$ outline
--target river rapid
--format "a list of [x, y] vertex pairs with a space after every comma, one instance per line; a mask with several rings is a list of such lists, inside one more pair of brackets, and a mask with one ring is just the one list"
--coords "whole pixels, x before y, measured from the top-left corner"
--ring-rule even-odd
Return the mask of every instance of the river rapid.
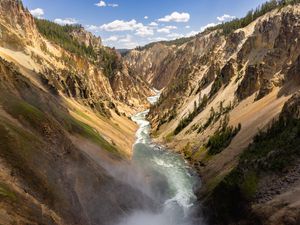
[[[195, 174], [181, 156], [152, 142], [149, 132], [150, 132], [150, 123], [146, 119], [149, 109], [132, 117], [132, 120], [138, 124], [139, 128], [136, 134], [137, 139], [133, 149], [133, 155], [132, 162], [137, 169], [145, 176], [147, 185], [151, 191], [151, 195], [159, 204], [157, 211], [137, 210], [132, 213], [121, 220], [117, 225], [202, 225], [201, 220], [197, 217], [195, 212], [198, 211], [196, 203], [197, 198], [194, 193], [195, 189], [200, 186], [200, 181]], [[156, 95], [148, 98], [150, 103], [154, 104], [159, 100], [160, 92], [156, 91]]]

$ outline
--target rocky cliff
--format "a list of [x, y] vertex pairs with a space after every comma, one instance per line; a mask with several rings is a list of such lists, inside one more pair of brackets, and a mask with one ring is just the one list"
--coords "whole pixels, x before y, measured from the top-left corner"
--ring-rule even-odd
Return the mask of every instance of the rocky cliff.
[[[284, 105], [299, 88], [298, 67], [300, 45], [298, 38], [300, 31], [300, 6], [294, 2], [290, 5], [282, 4], [274, 9], [263, 13], [250, 23], [228, 32], [225, 29], [227, 25], [208, 30], [181, 44], [167, 44], [159, 43], [150, 45], [146, 48], [133, 51], [126, 56], [127, 63], [139, 74], [159, 89], [163, 88], [162, 96], [157, 105], [152, 107], [149, 117], [153, 124], [152, 133], [156, 140], [176, 149], [184, 155], [198, 170], [203, 179], [204, 186], [199, 196], [210, 199], [219, 183], [238, 165], [240, 157], [260, 130], [266, 129], [280, 114]], [[291, 224], [297, 224], [299, 220], [299, 212], [289, 211], [289, 206], [261, 212], [259, 218], [264, 218], [253, 224], [285, 224], [281, 210], [290, 215]], [[294, 202], [290, 197], [298, 195], [294, 188], [293, 195], [283, 195], [289, 191], [284, 190], [275, 194], [255, 203], [254, 197], [247, 200], [251, 202], [245, 212], [251, 214], [250, 207], [262, 209], [275, 199], [280, 199], [279, 203], [299, 207], [299, 201]], [[230, 221], [225, 219], [214, 220], [220, 224], [237, 224], [239, 219]], [[250, 178], [254, 184], [258, 180], [266, 180], [272, 176], [264, 175], [252, 178], [249, 174]], [[260, 193], [264, 185], [260, 183], [254, 193]], [[218, 201], [229, 193], [225, 191], [219, 193]], [[236, 210], [230, 213], [240, 213], [238, 205], [233, 205]], [[214, 210], [218, 203], [214, 202], [209, 210]], [[249, 219], [240, 224], [251, 224]], [[299, 153], [293, 153], [293, 157], [297, 158]], [[234, 26], [238, 22], [234, 21], [230, 24]], [[251, 185], [251, 182], [243, 185]]]
[[137, 202], [151, 202], [148, 197], [123, 179], [122, 175], [116, 176], [116, 169], [127, 166], [135, 136], [136, 125], [127, 117], [146, 106], [147, 98], [151, 93], [149, 86], [140, 78], [134, 76], [123, 62], [120, 56], [115, 50], [102, 46], [100, 39], [85, 31], [79, 26], [60, 26], [51, 22], [33, 18], [19, 0], [0, 0], [0, 163], [0, 224], [110, 224], [130, 210], [142, 207]]

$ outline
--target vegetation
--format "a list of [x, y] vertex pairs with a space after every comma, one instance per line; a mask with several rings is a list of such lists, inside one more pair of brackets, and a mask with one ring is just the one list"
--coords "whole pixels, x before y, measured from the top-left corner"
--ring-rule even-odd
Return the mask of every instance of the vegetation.
[[170, 46], [174, 45], [179, 46], [188, 42], [194, 38], [193, 36], [191, 37], [187, 37], [179, 38], [174, 40], [168, 41], [163, 41], [155, 42], [148, 44], [144, 46], [139, 46], [135, 49], [139, 51], [147, 50], [153, 47], [154, 45], [159, 44], [163, 44], [169, 46]]
[[209, 140], [207, 144], [206, 143], [206, 147], [208, 150], [208, 154], [213, 155], [215, 155], [221, 152], [230, 145], [230, 144], [232, 140], [237, 134], [241, 129], [241, 124], [234, 128], [232, 126], [228, 126], [229, 119], [226, 115], [222, 123], [221, 129], [215, 132], [213, 136], [209, 138]]
[[76, 134], [86, 138], [90, 140], [105, 150], [114, 154], [119, 157], [121, 153], [115, 146], [111, 144], [107, 141], [99, 134], [97, 130], [86, 124], [76, 119], [70, 115], [66, 113], [59, 111], [54, 112], [56, 118], [65, 129], [72, 134]]
[[91, 46], [88, 47], [83, 44], [81, 44], [77, 41], [71, 36], [71, 32], [75, 30], [81, 29], [83, 27], [80, 25], [68, 25], [62, 26], [50, 21], [42, 19], [39, 19], [35, 18], [35, 21], [38, 29], [40, 33], [48, 39], [56, 44], [60, 45], [63, 48], [72, 53], [79, 55], [85, 55], [94, 58], [96, 57], [96, 54]]
[[278, 121], [274, 122], [272, 126], [265, 132], [260, 132], [254, 139], [254, 141], [248, 148], [241, 157], [241, 162], [244, 166], [249, 161], [259, 160], [262, 163], [258, 163], [257, 167], [260, 169], [280, 172], [284, 170], [288, 165], [291, 165], [294, 160], [300, 156], [299, 146], [300, 144], [300, 120], [290, 118], [288, 119], [284, 119], [281, 117]]
[[222, 84], [222, 80], [221, 77], [220, 77], [216, 78], [216, 79], [213, 84], [209, 95], [211, 97], [219, 91], [222, 86], [223, 82]]
[[202, 99], [201, 95], [200, 93], [199, 97], [199, 101], [198, 106], [196, 102], [194, 102], [194, 109], [192, 113], [188, 113], [190, 114], [185, 118], [184, 118], [180, 121], [178, 125], [174, 131], [175, 136], [176, 135], [180, 133], [183, 129], [189, 125], [198, 114], [204, 110], [207, 105], [208, 101], [208, 99], [206, 95], [204, 95]]
[[300, 3], [300, 0], [272, 0], [263, 4], [256, 9], [254, 10], [249, 11], [245, 17], [239, 19], [235, 19], [229, 22], [223, 23], [214, 27], [209, 28], [205, 31], [223, 30], [222, 31], [224, 35], [228, 35], [232, 33], [234, 31], [238, 29], [246, 27], [248, 25], [259, 17], [277, 8], [279, 8], [283, 7], [287, 5], [291, 5], [295, 4]]
[[[27, 184], [31, 186], [33, 190], [50, 199], [56, 199], [50, 196], [54, 196], [51, 190], [47, 189], [44, 182], [40, 172], [37, 170], [33, 170], [31, 166], [33, 163], [33, 159], [37, 156], [40, 149], [44, 149], [45, 147], [42, 142], [37, 136], [18, 126], [13, 125], [6, 119], [0, 118], [0, 154], [1, 158], [10, 164], [19, 175], [23, 177]], [[11, 200], [17, 200], [15, 194], [11, 192], [8, 187], [4, 186], [0, 184], [0, 198], [2, 196], [10, 199]]]
[[[9, 114], [18, 119], [21, 123], [34, 129], [40, 134], [44, 133], [47, 126], [50, 130], [57, 129], [58, 133], [60, 129], [56, 121], [53, 121], [51, 117], [32, 105], [24, 101], [11, 98], [10, 101], [5, 101], [4, 108]], [[54, 116], [64, 128], [69, 132], [73, 134], [78, 134], [92, 141], [97, 144], [105, 150], [113, 153], [117, 155], [120, 153], [116, 147], [112, 145], [108, 142], [94, 129], [86, 124], [82, 122], [77, 120], [65, 112], [57, 109], [53, 109]]]
[[47, 120], [46, 116], [40, 110], [24, 101], [15, 99], [16, 98], [11, 98], [10, 100], [5, 101], [4, 105], [3, 105], [5, 110], [11, 115], [15, 118], [19, 119], [21, 123], [25, 123], [23, 124], [29, 125], [33, 128], [39, 130], [37, 129], [43, 130], [42, 126]]
[[100, 59], [100, 64], [103, 68], [103, 71], [105, 75], [110, 81], [113, 80], [115, 73], [116, 70], [120, 70], [122, 69], [122, 65], [121, 61], [118, 57], [117, 53], [113, 50], [111, 50], [107, 48], [101, 48], [99, 54]]
[[299, 146], [300, 144], [300, 120], [289, 117], [284, 118], [281, 116], [279, 120], [273, 123], [271, 127], [267, 131], [261, 132], [255, 137], [253, 141], [241, 156], [238, 166], [229, 173], [216, 187], [212, 192], [208, 203], [215, 211], [215, 215], [213, 215], [213, 222], [217, 223], [219, 221], [229, 223], [252, 216], [251, 213], [250, 204], [253, 200], [257, 191], [258, 181], [267, 174], [272, 173], [280, 174], [282, 172], [288, 167], [294, 165], [300, 156]]
[[[233, 106], [231, 102], [230, 103], [229, 105], [225, 107], [223, 106], [223, 102], [220, 102], [219, 108], [220, 109], [216, 112], [214, 108], [212, 107], [210, 111], [210, 115], [206, 122], [201, 126], [199, 128], [197, 132], [200, 133], [204, 130], [208, 128], [211, 124], [217, 122], [220, 118], [221, 116], [230, 112], [231, 109], [232, 111]], [[221, 124], [222, 126], [222, 121]]]
[[16, 196], [14, 192], [10, 190], [10, 188], [6, 185], [2, 183], [0, 183], [0, 198], [2, 197], [9, 198], [9, 199], [14, 201], [16, 200]]

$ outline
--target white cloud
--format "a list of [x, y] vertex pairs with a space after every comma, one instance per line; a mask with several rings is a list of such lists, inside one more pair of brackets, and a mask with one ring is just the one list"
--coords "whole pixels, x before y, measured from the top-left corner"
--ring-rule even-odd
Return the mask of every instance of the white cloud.
[[87, 30], [91, 32], [99, 32], [100, 30], [99, 26], [91, 25], [87, 25], [85, 26], [86, 30]]
[[192, 28], [188, 25], [184, 27], [187, 29], [188, 29]]
[[154, 26], [152, 27], [158, 26], [158, 23], [154, 22], [152, 22], [148, 25], [150, 26]]
[[208, 28], [213, 27], [221, 23], [210, 23], [206, 25], [201, 27], [200, 31], [202, 32]]
[[154, 33], [153, 29], [150, 28], [146, 26], [144, 26], [142, 27], [137, 29], [136, 33], [134, 34], [141, 37], [152, 36], [154, 35]]
[[171, 33], [167, 35], [168, 38], [175, 39], [179, 38], [184, 37], [184, 35], [177, 33]]
[[130, 35], [126, 35], [126, 36], [120, 39], [119, 42], [124, 43], [128, 43], [132, 42], [132, 36]]
[[229, 15], [227, 14], [222, 15], [224, 16], [220, 16], [216, 18], [217, 20], [217, 22], [215, 22], [209, 23], [204, 26], [201, 27], [199, 32], [195, 31], [193, 31], [186, 35], [193, 36], [197, 34], [197, 33], [205, 31], [208, 28], [213, 27], [218, 25], [222, 23], [223, 22], [229, 21], [236, 18], [237, 17]]
[[131, 35], [126, 35], [126, 36], [119, 40], [119, 41], [122, 45], [121, 44], [122, 48], [130, 48], [128, 49], [134, 48], [138, 46], [138, 42], [137, 44], [133, 39]]
[[137, 23], [137, 21], [133, 19], [134, 20], [126, 21], [120, 20], [116, 20], [110, 23], [101, 25], [100, 28], [100, 29], [111, 32], [116, 31], [131, 31], [136, 30], [143, 27], [144, 25], [141, 23]]
[[119, 5], [115, 3], [111, 3], [107, 5], [110, 7], [114, 7], [112, 8], [117, 7], [119, 6]]
[[110, 37], [103, 40], [105, 42], [115, 42], [119, 40], [119, 37], [115, 35], [114, 36], [110, 36]]
[[190, 14], [188, 13], [182, 12], [184, 13], [175, 12], [171, 13], [173, 14], [167, 15], [164, 17], [157, 20], [160, 22], [188, 22], [190, 19]]
[[112, 7], [117, 7], [120, 5], [113, 3], [108, 3], [108, 4], [104, 1], [100, 0], [102, 1], [97, 2], [99, 3], [94, 4], [99, 7], [107, 7], [105, 6]]
[[144, 19], [149, 19], [149, 17], [148, 16], [144, 16]]
[[194, 30], [190, 32], [185, 35], [185, 37], [191, 37], [196, 35], [201, 32], [199, 31], [194, 31]]
[[135, 40], [134, 42], [133, 37], [134, 36], [126, 34], [128, 35], [114, 35], [104, 39], [103, 40], [104, 45], [112, 47], [121, 48], [131, 49], [136, 47], [139, 45]]
[[99, 1], [99, 3], [94, 4], [99, 7], [106, 7], [107, 5], [104, 1], [100, 0], [102, 1]]
[[177, 27], [175, 26], [168, 26], [158, 29], [157, 30], [158, 33], [170, 33], [172, 29], [173, 30], [177, 29]]
[[217, 20], [221, 22], [228, 21], [232, 20], [236, 18], [237, 17], [229, 15], [227, 14], [222, 15], [224, 16], [217, 17]]
[[167, 41], [168, 39], [164, 37], [157, 37], [153, 38], [148, 38], [149, 41]]
[[116, 20], [110, 23], [101, 25], [98, 29], [110, 32], [123, 31], [135, 31], [135, 35], [142, 37], [150, 36], [154, 35], [154, 32], [152, 27], [146, 26], [141, 23], [138, 23], [135, 19], [129, 21], [117, 20]]
[[35, 8], [37, 9], [30, 10], [30, 12], [34, 17], [41, 18], [44, 16], [44, 10], [40, 8]]
[[62, 25], [73, 25], [78, 23], [78, 21], [76, 19], [72, 18], [68, 18], [62, 19], [58, 18], [53, 21], [56, 23]]

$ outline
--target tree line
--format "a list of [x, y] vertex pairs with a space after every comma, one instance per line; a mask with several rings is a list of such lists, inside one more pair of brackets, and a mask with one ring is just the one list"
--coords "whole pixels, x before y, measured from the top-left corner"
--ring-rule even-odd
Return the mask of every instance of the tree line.
[[300, 3], [300, 0], [271, 0], [263, 4], [254, 10], [250, 10], [245, 17], [239, 19], [235, 19], [231, 21], [224, 23], [218, 25], [213, 27], [207, 28], [206, 31], [222, 30], [222, 31], [224, 35], [228, 35], [232, 33], [234, 31], [238, 29], [243, 28], [247, 26], [252, 22], [258, 18], [271, 11], [275, 9], [283, 7], [289, 5], [293, 5], [299, 3]]
[[80, 43], [71, 36], [71, 33], [76, 30], [82, 29], [82, 26], [78, 24], [72, 25], [66, 25], [62, 26], [53, 22], [47, 20], [41, 19], [37, 19], [36, 17], [35, 21], [38, 29], [41, 34], [49, 40], [59, 45], [63, 48], [72, 53], [79, 55], [84, 55], [89, 56], [95, 58], [96, 54], [91, 46], [84, 46], [86, 45]]

